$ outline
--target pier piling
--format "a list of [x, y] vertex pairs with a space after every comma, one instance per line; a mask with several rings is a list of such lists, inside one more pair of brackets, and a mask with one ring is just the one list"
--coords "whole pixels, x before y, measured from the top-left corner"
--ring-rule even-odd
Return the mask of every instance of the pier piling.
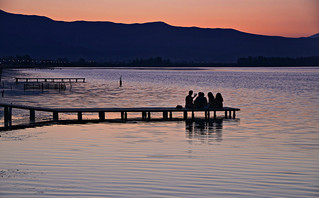
[[82, 121], [83, 117], [82, 116], [82, 112], [78, 112], [78, 120], [81, 121]]
[[58, 121], [59, 119], [58, 112], [53, 112], [53, 119], [54, 121]]
[[105, 112], [99, 112], [99, 119], [100, 121], [104, 121], [105, 119]]
[[4, 126], [7, 127], [11, 126], [12, 124], [12, 108], [10, 107], [4, 107]]
[[187, 116], [187, 111], [184, 111], [184, 120], [187, 120], [188, 114]]
[[31, 124], [35, 123], [35, 110], [34, 109], [30, 109], [30, 123], [33, 123]]
[[151, 112], [149, 110], [148, 115], [148, 120], [152, 119], [151, 118]]

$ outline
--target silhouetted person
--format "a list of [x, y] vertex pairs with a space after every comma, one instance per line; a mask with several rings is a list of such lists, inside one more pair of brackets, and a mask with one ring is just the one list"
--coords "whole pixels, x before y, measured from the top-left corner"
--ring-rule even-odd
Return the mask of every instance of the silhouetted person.
[[194, 108], [194, 105], [193, 100], [196, 96], [197, 95], [196, 93], [193, 97], [192, 94], [193, 96], [193, 91], [191, 90], [190, 89], [189, 94], [190, 95], [186, 96], [185, 101], [185, 107], [188, 108]]
[[209, 91], [208, 96], [208, 106], [210, 107], [214, 107], [215, 105], [215, 99], [211, 91], [210, 93]]
[[194, 104], [196, 108], [205, 108], [207, 105], [207, 100], [205, 96], [204, 98], [204, 94], [203, 92], [199, 92], [198, 95], [199, 96], [195, 99]]
[[215, 103], [215, 107], [219, 108], [223, 108], [223, 98], [221, 94], [222, 93], [218, 93], [216, 94]]

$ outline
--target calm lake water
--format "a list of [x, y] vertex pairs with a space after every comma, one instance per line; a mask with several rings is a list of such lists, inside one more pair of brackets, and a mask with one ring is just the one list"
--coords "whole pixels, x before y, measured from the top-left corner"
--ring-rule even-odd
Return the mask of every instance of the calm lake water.
[[[140, 69], [71, 69], [39, 70], [33, 69], [2, 71], [5, 94], [0, 102], [48, 107], [133, 107], [154, 106], [173, 107], [179, 104], [184, 105], [184, 99], [189, 90], [217, 93], [221, 92], [224, 98], [224, 106], [236, 107], [241, 109], [236, 119], [223, 119], [206, 123], [202, 121], [190, 122], [179, 121], [151, 122], [132, 121], [125, 123], [101, 123], [56, 125], [2, 132], [0, 132], [0, 197], [299, 197], [319, 197], [319, 67], [315, 68], [208, 68], [183, 70], [177, 69], [154, 70]], [[23, 90], [23, 84], [14, 84], [14, 77], [85, 77], [88, 83], [67, 85], [66, 91], [50, 90]], [[15, 110], [13, 114], [14, 124], [28, 122], [28, 111]], [[53, 116], [39, 113], [36, 121], [49, 120]], [[86, 114], [84, 118], [98, 118], [96, 114]], [[118, 87], [120, 75], [123, 80], [123, 87]], [[75, 118], [75, 115], [62, 115], [61, 118]], [[0, 112], [1, 122], [3, 125], [3, 112]], [[120, 116], [106, 114], [106, 118]], [[182, 116], [176, 113], [175, 117]]]

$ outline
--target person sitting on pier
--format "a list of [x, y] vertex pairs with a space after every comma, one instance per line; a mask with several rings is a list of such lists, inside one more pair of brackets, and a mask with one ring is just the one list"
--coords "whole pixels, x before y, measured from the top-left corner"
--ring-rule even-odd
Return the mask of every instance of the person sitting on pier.
[[215, 99], [211, 91], [210, 93], [209, 91], [208, 96], [208, 106], [211, 108], [215, 106]]
[[185, 101], [186, 105], [185, 103], [185, 108], [194, 108], [194, 105], [193, 100], [196, 96], [197, 95], [196, 93], [193, 97], [192, 94], [193, 96], [193, 91], [191, 90], [190, 89], [189, 94], [190, 95], [186, 96]]
[[218, 93], [216, 94], [215, 103], [215, 107], [218, 108], [223, 108], [223, 98], [221, 94], [222, 93]]
[[207, 100], [205, 96], [204, 98], [204, 94], [203, 92], [199, 92], [198, 95], [198, 96], [195, 100], [194, 102], [195, 108], [206, 108], [207, 106]]

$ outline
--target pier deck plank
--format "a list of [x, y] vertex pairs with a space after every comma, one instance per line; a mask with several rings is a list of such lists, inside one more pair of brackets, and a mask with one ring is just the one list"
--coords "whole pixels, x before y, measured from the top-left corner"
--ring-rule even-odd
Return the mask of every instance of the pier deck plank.
[[23, 105], [12, 104], [0, 103], [0, 106], [3, 107], [8, 107], [20, 109], [32, 110], [39, 111], [53, 112], [53, 109], [52, 108], [38, 107]]
[[186, 108], [178, 109], [174, 107], [137, 107], [135, 108], [56, 108], [52, 109], [53, 111], [60, 112], [161, 112], [166, 111], [171, 112], [169, 111], [176, 112], [192, 111], [196, 112], [213, 111], [238, 111], [241, 109], [228, 107], [220, 108], [214, 108], [198, 109], [194, 109]]
[[54, 108], [38, 107], [23, 105], [0, 103], [0, 106], [5, 107], [9, 107], [21, 109], [34, 110], [38, 111], [57, 112], [87, 112], [161, 112], [166, 111], [171, 112], [169, 111], [175, 112], [192, 111], [196, 112], [213, 111], [238, 111], [241, 109], [228, 107], [218, 108], [194, 109], [186, 108], [178, 109], [174, 107], [145, 107], [125, 108]]

